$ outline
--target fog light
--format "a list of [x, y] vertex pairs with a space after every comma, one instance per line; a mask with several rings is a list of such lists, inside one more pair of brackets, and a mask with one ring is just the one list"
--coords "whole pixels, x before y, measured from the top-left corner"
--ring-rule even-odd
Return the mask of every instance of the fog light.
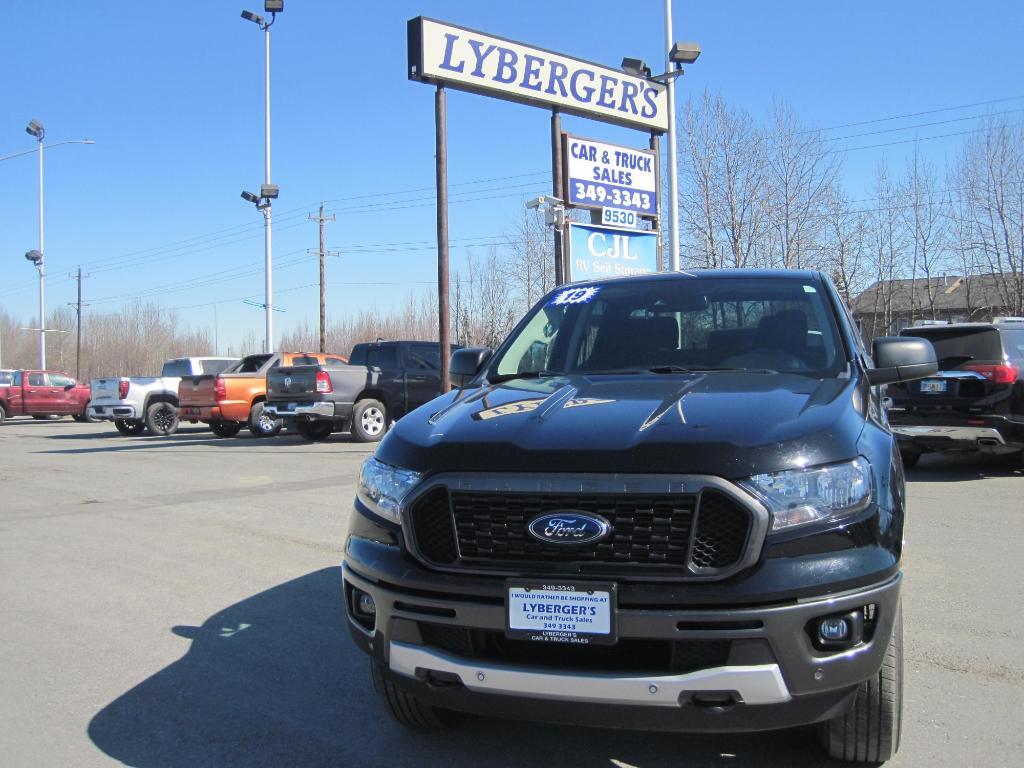
[[369, 594], [362, 592], [358, 592], [357, 597], [357, 611], [368, 616], [374, 616], [376, 612], [376, 607], [373, 598]]
[[846, 619], [841, 617], [828, 617], [821, 620], [819, 624], [819, 637], [824, 642], [839, 642], [847, 640], [850, 635], [850, 626]]

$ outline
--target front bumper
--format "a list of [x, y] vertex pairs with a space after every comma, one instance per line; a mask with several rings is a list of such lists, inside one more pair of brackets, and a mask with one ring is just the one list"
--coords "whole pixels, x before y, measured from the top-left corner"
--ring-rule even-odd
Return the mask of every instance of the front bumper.
[[[352, 637], [396, 685], [426, 701], [445, 708], [526, 719], [544, 718], [559, 722], [674, 731], [746, 731], [796, 726], [834, 717], [851, 705], [858, 684], [878, 673], [897, 615], [901, 576], [844, 593], [754, 607], [732, 606], [701, 609], [620, 605], [617, 615], [619, 641], [730, 641], [728, 659], [714, 666], [674, 673], [669, 670], [648, 670], [627, 674], [598, 666], [588, 668], [516, 663], [500, 658], [475, 656], [432, 645], [423, 624], [502, 635], [506, 625], [503, 581], [497, 580], [488, 596], [471, 589], [458, 593], [458, 578], [451, 578], [444, 592], [399, 586], [374, 577], [374, 564], [354, 561], [351, 548], [342, 573]], [[872, 605], [873, 625], [866, 641], [842, 653], [817, 650], [807, 629], [816, 618], [857, 610]], [[351, 607], [356, 590], [370, 594], [377, 609], [371, 624]]]

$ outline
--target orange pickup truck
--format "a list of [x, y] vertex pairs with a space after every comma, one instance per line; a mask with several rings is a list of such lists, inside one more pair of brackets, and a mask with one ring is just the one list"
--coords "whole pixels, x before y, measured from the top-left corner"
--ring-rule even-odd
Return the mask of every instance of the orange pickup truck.
[[339, 364], [348, 363], [345, 356], [314, 352], [280, 352], [249, 355], [220, 374], [184, 377], [179, 384], [179, 419], [183, 422], [206, 422], [217, 436], [228, 437], [236, 435], [245, 424], [254, 437], [269, 437], [279, 433], [283, 424], [282, 420], [264, 412], [267, 372], [280, 366]]

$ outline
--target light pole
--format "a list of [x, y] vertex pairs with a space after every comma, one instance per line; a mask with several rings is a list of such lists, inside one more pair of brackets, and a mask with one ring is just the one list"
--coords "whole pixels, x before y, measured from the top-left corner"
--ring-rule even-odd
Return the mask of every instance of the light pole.
[[[252, 201], [264, 215], [265, 247], [265, 352], [269, 353], [274, 351], [272, 320], [272, 215], [271, 200], [278, 196], [278, 187], [271, 182], [271, 124], [270, 101], [270, 28], [276, 20], [276, 14], [283, 11], [284, 0], [264, 0], [264, 12], [270, 14], [270, 21], [257, 14], [244, 9], [241, 14], [242, 18], [256, 23], [264, 33], [265, 39], [265, 177], [259, 198]], [[248, 200], [255, 195], [243, 191], [243, 197]]]
[[[32, 119], [26, 127], [25, 131], [37, 140], [38, 164], [38, 193], [39, 197], [38, 210], [38, 249], [27, 252], [24, 257], [35, 264], [39, 273], [39, 332], [40, 336], [39, 353], [39, 365], [41, 370], [46, 370], [46, 333], [45, 310], [44, 211], [44, 167], [43, 156], [45, 129], [40, 121]], [[83, 144], [93, 144], [93, 140], [65, 140], [49, 146], [53, 147], [74, 143]], [[31, 149], [0, 158], [0, 161], [30, 153]]]

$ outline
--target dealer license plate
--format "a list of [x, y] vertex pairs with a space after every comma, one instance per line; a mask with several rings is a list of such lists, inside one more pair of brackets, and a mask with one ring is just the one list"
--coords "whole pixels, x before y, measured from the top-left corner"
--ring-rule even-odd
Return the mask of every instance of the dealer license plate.
[[535, 641], [574, 644], [613, 644], [617, 641], [616, 626], [616, 586], [611, 584], [507, 581], [507, 637]]
[[927, 379], [920, 382], [920, 391], [924, 394], [932, 394], [945, 393], [947, 390], [947, 382], [940, 379]]
[[182, 409], [184, 415], [189, 416], [199, 416], [202, 410], [198, 407], [186, 407]]

